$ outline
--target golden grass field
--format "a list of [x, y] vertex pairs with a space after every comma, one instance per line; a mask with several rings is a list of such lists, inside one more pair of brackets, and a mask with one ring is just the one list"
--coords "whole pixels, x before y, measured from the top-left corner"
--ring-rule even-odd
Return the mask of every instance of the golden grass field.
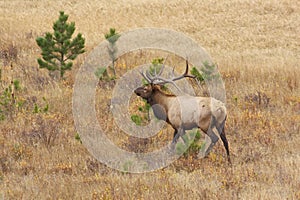
[[[10, 63], [2, 57], [0, 65], [2, 71], [1, 94], [12, 78], [20, 80], [21, 90], [16, 93], [16, 98], [26, 102], [21, 109], [14, 108], [7, 118], [0, 122], [0, 199], [300, 199], [300, 33], [300, 1], [296, 0], [228, 0], [220, 1], [172, 0], [168, 1], [148, 0], [135, 1], [126, 0], [122, 1], [34, 0], [1, 0], [0, 5], [0, 52], [8, 51], [17, 52], [17, 59], [12, 61], [14, 68], [10, 71]], [[142, 27], [153, 27], [166, 28], [181, 32], [189, 36], [206, 49], [217, 64], [226, 87], [228, 117], [226, 128], [232, 156], [232, 166], [227, 163], [223, 145], [219, 141], [208, 158], [199, 160], [190, 156], [181, 158], [166, 168], [149, 173], [138, 174], [124, 173], [109, 168], [95, 160], [80, 142], [75, 139], [76, 132], [72, 112], [72, 89], [76, 73], [90, 51], [104, 40], [104, 35], [112, 26], [120, 32]], [[60, 81], [50, 77], [47, 70], [39, 69], [36, 59], [40, 56], [40, 50], [35, 41], [36, 37], [41, 36], [47, 31], [52, 31], [52, 23], [57, 20], [60, 10], [64, 10], [76, 24], [76, 31], [82, 33], [86, 39], [86, 52], [77, 59], [72, 70], [66, 73], [66, 80]], [[46, 106], [43, 97], [47, 100], [50, 110], [46, 113], [33, 113], [35, 101], [40, 107]], [[109, 116], [109, 110], [100, 109], [100, 121], [109, 122], [107, 126], [114, 126]], [[129, 69], [140, 63], [138, 55], [133, 56], [126, 61]], [[164, 135], [157, 137], [158, 140], [171, 140], [172, 135], [171, 131], [164, 131]], [[103, 92], [110, 94], [111, 87], [107, 87]], [[121, 70], [122, 63], [118, 63], [117, 70]], [[102, 99], [96, 99], [98, 103], [106, 102]]]

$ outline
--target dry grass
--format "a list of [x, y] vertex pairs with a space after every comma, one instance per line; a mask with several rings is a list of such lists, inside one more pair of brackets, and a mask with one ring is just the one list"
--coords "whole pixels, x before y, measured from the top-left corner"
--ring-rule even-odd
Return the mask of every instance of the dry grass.
[[[20, 1], [2, 0], [0, 4], [0, 51], [7, 50], [12, 45], [17, 48], [18, 59], [14, 63], [14, 78], [19, 79], [23, 88], [17, 96], [21, 99], [26, 99], [26, 108], [16, 112], [5, 121], [0, 122], [0, 199], [193, 199], [300, 199], [300, 133], [300, 63], [300, 2], [296, 0], [287, 0], [250, 1], [235, 0], [217, 1], [211, 0], [203, 2], [194, 0], [180, 1], [156, 1], [144, 0], [136, 2], [130, 1], [67, 1]], [[66, 81], [55, 81], [49, 77], [46, 71], [38, 69], [36, 60], [40, 52], [35, 42], [36, 37], [50, 30], [53, 21], [57, 19], [59, 10], [64, 10], [76, 24], [78, 30], [84, 34], [88, 52], [103, 40], [103, 35], [112, 26], [121, 32], [140, 27], [161, 27], [180, 31], [190, 36], [208, 50], [218, 65], [226, 86], [229, 115], [227, 125], [227, 132], [233, 159], [233, 165], [229, 166], [226, 161], [223, 147], [219, 142], [208, 159], [196, 160], [191, 157], [180, 159], [167, 168], [146, 174], [126, 174], [110, 169], [93, 159], [82, 144], [73, 138], [76, 132], [73, 124], [72, 107], [72, 87], [76, 72], [86, 55], [79, 58], [72, 72], [67, 72]], [[33, 102], [43, 105], [42, 97], [46, 98], [50, 106], [49, 114], [32, 114]], [[2, 85], [6, 85], [12, 75], [2, 60], [0, 65], [4, 74]], [[157, 137], [166, 141], [171, 135]], [[107, 120], [110, 115], [104, 115], [102, 120]], [[109, 87], [105, 92], [110, 93]]]

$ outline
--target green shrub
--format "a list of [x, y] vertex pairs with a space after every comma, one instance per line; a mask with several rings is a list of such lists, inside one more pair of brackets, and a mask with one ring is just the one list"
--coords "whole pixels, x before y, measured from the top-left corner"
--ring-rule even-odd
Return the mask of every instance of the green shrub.
[[38, 113], [47, 113], [49, 110], [49, 104], [46, 98], [44, 97], [42, 98], [43, 102], [43, 105], [39, 105], [36, 103], [34, 104], [34, 108], [33, 113], [37, 114]]
[[198, 153], [201, 148], [202, 145], [198, 145], [200, 137], [201, 139], [201, 134], [199, 130], [197, 129], [193, 129], [193, 130], [186, 134], [182, 136], [184, 143], [180, 142], [179, 141], [176, 145], [176, 151], [177, 155], [181, 155], [182, 154], [186, 157], [190, 155], [193, 155]]
[[82, 141], [80, 136], [77, 132], [75, 135], [75, 139], [81, 143], [82, 145]]
[[137, 115], [133, 115], [132, 114], [131, 119], [136, 125], [140, 126], [141, 125], [143, 120], [141, 116]]
[[212, 64], [207, 63], [209, 62], [204, 62], [202, 68], [201, 66], [200, 73], [196, 67], [193, 67], [190, 71], [190, 73], [196, 77], [197, 81], [199, 81], [199, 83], [204, 84], [205, 82], [216, 81], [220, 81], [220, 76], [216, 69], [216, 65]]
[[104, 80], [102, 79], [108, 78], [107, 70], [106, 67], [100, 67], [96, 70], [95, 74], [97, 78], [98, 76], [99, 80]]
[[199, 82], [202, 83], [204, 82], [204, 78], [200, 72], [198, 71], [196, 67], [193, 67], [190, 72], [191, 72], [192, 76], [193, 74]]
[[18, 98], [18, 93], [21, 89], [20, 81], [18, 80], [13, 80], [11, 84], [3, 90], [0, 94], [0, 120], [3, 120], [7, 118], [5, 117], [11, 116], [24, 105], [25, 101], [20, 98]]
[[149, 71], [152, 76], [153, 76], [158, 72], [159, 72], [161, 68], [164, 61], [164, 58], [154, 58], [151, 63], [151, 66], [149, 67]]

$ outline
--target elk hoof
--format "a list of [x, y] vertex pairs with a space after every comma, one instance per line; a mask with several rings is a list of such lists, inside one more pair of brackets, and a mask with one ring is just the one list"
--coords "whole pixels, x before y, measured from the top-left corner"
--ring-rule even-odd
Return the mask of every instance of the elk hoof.
[[202, 159], [206, 157], [205, 152], [199, 152], [197, 156], [198, 159]]

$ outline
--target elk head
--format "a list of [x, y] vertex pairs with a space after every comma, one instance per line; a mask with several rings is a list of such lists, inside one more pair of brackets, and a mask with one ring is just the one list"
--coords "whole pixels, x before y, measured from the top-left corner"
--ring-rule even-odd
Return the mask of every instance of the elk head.
[[148, 99], [153, 95], [152, 92], [153, 94], [154, 85], [152, 84], [147, 84], [149, 85], [142, 86], [138, 88], [135, 90], [134, 91], [136, 95], [142, 97], [144, 99]]

